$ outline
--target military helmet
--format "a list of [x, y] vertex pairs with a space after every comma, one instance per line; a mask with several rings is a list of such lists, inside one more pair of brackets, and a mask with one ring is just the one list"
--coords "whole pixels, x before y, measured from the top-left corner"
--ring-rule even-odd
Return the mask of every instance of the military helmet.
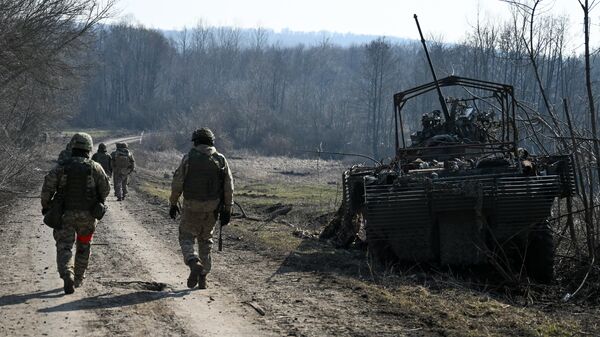
[[205, 128], [198, 129], [193, 132], [192, 137], [192, 141], [194, 141], [198, 139], [208, 139], [214, 141], [215, 137], [214, 133], [208, 128], [203, 127]]
[[79, 149], [89, 151], [91, 151], [93, 147], [93, 143], [92, 138], [89, 134], [85, 133], [77, 133], [73, 135], [73, 136], [70, 143], [71, 143], [72, 149]]
[[116, 143], [116, 147], [119, 148], [128, 148], [128, 147], [127, 143], [123, 142], [118, 142], [120, 143]]
[[100, 143], [98, 146], [98, 151], [105, 152], [106, 152], [107, 149], [105, 144], [104, 143]]

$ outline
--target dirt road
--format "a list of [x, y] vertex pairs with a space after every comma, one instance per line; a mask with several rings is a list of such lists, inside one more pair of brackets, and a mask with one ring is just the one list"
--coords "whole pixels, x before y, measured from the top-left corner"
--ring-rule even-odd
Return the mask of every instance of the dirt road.
[[[99, 222], [93, 243], [91, 263], [84, 285], [72, 295], [64, 296], [61, 281], [56, 271], [54, 242], [51, 229], [43, 225], [37, 191], [31, 191], [30, 195], [17, 199], [16, 203], [4, 208], [5, 218], [0, 230], [0, 241], [2, 248], [0, 263], [0, 336], [144, 336], [254, 336], [271, 335], [260, 322], [258, 314], [224, 286], [215, 283], [207, 290], [190, 290], [184, 285], [188, 270], [177, 253], [178, 247], [170, 247], [146, 225], [144, 217], [134, 217], [125, 205], [128, 201], [119, 204], [112, 195], [107, 201], [109, 210], [103, 220]], [[117, 141], [135, 141], [138, 137], [126, 137], [105, 142], [109, 146]], [[171, 221], [170, 234], [176, 237], [177, 225]], [[219, 257], [215, 256], [215, 270], [219, 268]]]

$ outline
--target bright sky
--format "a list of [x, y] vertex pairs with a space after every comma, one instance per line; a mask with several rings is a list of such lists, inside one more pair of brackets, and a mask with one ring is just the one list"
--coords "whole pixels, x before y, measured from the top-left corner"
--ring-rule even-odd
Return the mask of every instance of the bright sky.
[[[242, 28], [266, 27], [278, 31], [286, 28], [296, 31], [327, 31], [345, 33], [391, 36], [416, 39], [418, 35], [412, 15], [416, 13], [426, 36], [442, 37], [446, 42], [456, 42], [461, 40], [467, 30], [476, 23], [478, 10], [483, 18], [488, 18], [494, 21], [509, 15], [508, 5], [499, 0], [121, 0], [118, 4], [122, 16], [149, 27], [164, 29], [178, 29], [195, 26], [201, 20], [210, 26], [234, 26]], [[546, 10], [556, 14], [567, 14], [570, 18], [572, 35], [579, 32], [583, 18], [582, 12], [577, 0], [544, 0]], [[600, 35], [600, 28], [595, 25], [596, 35]], [[597, 15], [592, 15], [592, 19], [600, 17], [600, 7]]]

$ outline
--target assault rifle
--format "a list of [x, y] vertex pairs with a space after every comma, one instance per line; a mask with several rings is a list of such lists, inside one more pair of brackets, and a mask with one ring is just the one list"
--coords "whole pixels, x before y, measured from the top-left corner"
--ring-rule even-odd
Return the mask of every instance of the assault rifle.
[[221, 190], [220, 201], [219, 205], [217, 209], [218, 213], [220, 226], [219, 230], [218, 247], [218, 251], [222, 251], [223, 247], [222, 231], [223, 225], [221, 217], [222, 212], [224, 208], [224, 181], [225, 175], [224, 168], [223, 168], [220, 173], [220, 178]]
[[223, 225], [221, 217], [221, 214], [223, 210], [224, 206], [224, 192], [222, 192], [221, 197], [220, 203], [218, 209], [217, 209], [219, 217], [220, 226], [219, 230], [218, 247], [218, 251], [222, 251], [223, 247], [222, 231]]
[[223, 225], [221, 223], [220, 226], [219, 232], [218, 247], [218, 251], [222, 251], [223, 247], [222, 232]]

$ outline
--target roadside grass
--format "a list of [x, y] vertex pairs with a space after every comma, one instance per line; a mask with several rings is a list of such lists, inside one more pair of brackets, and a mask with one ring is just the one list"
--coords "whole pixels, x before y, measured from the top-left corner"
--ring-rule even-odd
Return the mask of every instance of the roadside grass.
[[290, 204], [301, 207], [306, 206], [310, 207], [328, 205], [335, 201], [338, 190], [336, 186], [328, 185], [325, 186], [316, 184], [286, 184], [265, 182], [245, 184], [243, 182], [237, 186], [235, 194], [237, 200], [241, 200], [246, 205], [260, 207], [269, 206], [278, 203]]
[[166, 188], [163, 184], [157, 185], [156, 183], [152, 183], [147, 181], [142, 181], [138, 188], [143, 192], [151, 196], [156, 197], [163, 201], [167, 202], [169, 198], [170, 194], [170, 189]]
[[507, 303], [486, 293], [448, 284], [442, 287], [435, 286], [437, 282], [443, 282], [443, 280], [431, 280], [420, 285], [410, 276], [389, 275], [376, 281], [353, 277], [344, 277], [339, 279], [346, 287], [360, 293], [368, 302], [380, 304], [378, 314], [386, 316], [402, 317], [404, 322], [412, 322], [414, 326], [406, 326], [407, 331], [419, 331], [421, 326], [438, 330], [442, 335], [457, 336], [507, 336], [558, 337], [579, 335], [582, 330], [580, 322], [572, 317], [565, 317], [550, 314], [539, 308], [530, 308]]
[[569, 337], [575, 335], [574, 331], [581, 331], [578, 329], [576, 329], [572, 326], [567, 326], [557, 323], [552, 322], [548, 322], [548, 323], [536, 329], [537, 333], [541, 336], [564, 337]]
[[234, 234], [234, 238], [239, 237], [244, 238], [252, 237], [253, 243], [257, 248], [266, 250], [271, 254], [284, 255], [289, 253], [298, 249], [302, 242], [302, 238], [291, 235], [292, 229], [284, 224], [274, 223], [265, 225], [260, 223], [251, 223], [247, 221], [234, 221], [232, 224], [231, 230]]

